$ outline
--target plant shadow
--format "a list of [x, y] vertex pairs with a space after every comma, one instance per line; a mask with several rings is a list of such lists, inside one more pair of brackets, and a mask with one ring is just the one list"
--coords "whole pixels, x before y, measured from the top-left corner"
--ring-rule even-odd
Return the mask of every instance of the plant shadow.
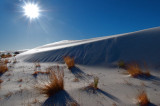
[[80, 69], [77, 67], [75, 66], [70, 69], [70, 70], [73, 75], [77, 78], [83, 80], [88, 80], [86, 79], [92, 76], [90, 76], [85, 73]]
[[154, 103], [149, 103], [149, 105], [147, 106], [158, 106], [154, 104], [152, 104]]
[[73, 106], [70, 104], [76, 104], [76, 106], [80, 106], [79, 105], [65, 90], [63, 90], [54, 95], [48, 98], [42, 105], [43, 106]]
[[137, 79], [143, 80], [154, 81], [160, 81], [160, 78], [152, 75], [148, 76], [146, 76], [140, 75], [142, 76], [138, 76]]
[[89, 87], [85, 87], [83, 90], [87, 92], [89, 94], [101, 94], [117, 102], [120, 102], [120, 100], [116, 97], [111, 94], [108, 93], [98, 88], [96, 89], [93, 87], [87, 86]]

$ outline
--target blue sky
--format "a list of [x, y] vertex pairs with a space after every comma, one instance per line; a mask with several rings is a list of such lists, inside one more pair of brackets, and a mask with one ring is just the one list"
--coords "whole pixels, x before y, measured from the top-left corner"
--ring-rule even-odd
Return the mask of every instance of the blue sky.
[[10, 50], [27, 49], [32, 48], [57, 41], [64, 40], [73, 40], [86, 39], [96, 37], [113, 35], [114, 34], [118, 34], [130, 32], [160, 26], [160, 0], [33, 0], [39, 5], [40, 9], [44, 10], [46, 11], [41, 12], [39, 19], [32, 20], [30, 23], [28, 19], [22, 15], [24, 15], [22, 7], [24, 4], [23, 0], [1, 0], [0, 3], [0, 50]]

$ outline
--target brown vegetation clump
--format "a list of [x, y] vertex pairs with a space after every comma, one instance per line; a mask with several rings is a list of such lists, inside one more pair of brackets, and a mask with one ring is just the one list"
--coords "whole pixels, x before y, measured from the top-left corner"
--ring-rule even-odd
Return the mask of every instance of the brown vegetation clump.
[[139, 66], [137, 65], [139, 64], [129, 64], [127, 67], [127, 71], [132, 77], [136, 77], [142, 74], [142, 72]]
[[36, 71], [31, 75], [35, 75], [33, 76], [40, 74], [50, 74], [50, 70], [51, 71], [48, 67], [45, 72], [41, 71]]
[[139, 105], [142, 106], [148, 106], [150, 102], [145, 91], [142, 91], [138, 96], [137, 98], [138, 100]]
[[74, 82], [79, 82], [79, 79], [78, 78], [74, 78], [73, 81]]
[[9, 92], [5, 95], [3, 95], [7, 98], [11, 97], [13, 93], [11, 92]]
[[3, 54], [2, 53], [1, 58], [8, 58], [13, 56], [9, 53], [5, 54]]
[[55, 71], [53, 70], [51, 71], [50, 72], [49, 77], [49, 81], [44, 84], [44, 85], [39, 86], [35, 87], [41, 92], [39, 93], [44, 94], [49, 97], [57, 93], [62, 90], [64, 90], [64, 71], [63, 70], [59, 70]]
[[18, 82], [22, 82], [24, 80], [20, 79], [19, 78]]
[[37, 99], [34, 99], [34, 101], [32, 101], [32, 104], [35, 104], [39, 102]]
[[67, 55], [64, 59], [64, 60], [66, 64], [69, 69], [75, 66], [74, 58], [72, 58], [68, 56]]
[[1, 63], [0, 64], [0, 74], [2, 74], [6, 72], [7, 70], [8, 72], [8, 69], [7, 64]]
[[0, 85], [3, 81], [2, 78], [1, 80], [0, 78]]
[[4, 65], [5, 64], [9, 63], [8, 59], [5, 59], [4, 61]]
[[126, 65], [124, 61], [120, 60], [118, 63], [118, 67], [121, 68], [125, 69], [126, 67]]
[[41, 67], [40, 63], [38, 62], [36, 62], [35, 65], [36, 68]]
[[151, 75], [149, 71], [149, 70], [145, 72], [143, 71], [142, 70], [138, 64], [128, 64], [127, 67], [127, 72], [133, 77], [143, 76], [146, 77], [150, 77]]
[[8, 92], [5, 96], [7, 98], [11, 97], [13, 93], [12, 92]]

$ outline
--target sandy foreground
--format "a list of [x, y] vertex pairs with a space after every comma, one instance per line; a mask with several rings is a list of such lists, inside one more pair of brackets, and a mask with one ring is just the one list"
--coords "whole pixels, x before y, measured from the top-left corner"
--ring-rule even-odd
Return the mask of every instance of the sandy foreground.
[[[15, 63], [16, 64], [10, 63], [8, 65], [10, 70], [0, 76], [3, 81], [1, 84], [0, 93], [0, 106], [26, 106], [53, 105], [53, 104], [58, 105], [65, 105], [69, 101], [76, 101], [79, 105], [84, 106], [110, 106], [114, 105], [121, 106], [137, 106], [137, 101], [136, 99], [139, 92], [144, 89], [146, 91], [147, 95], [153, 106], [156, 105], [160, 105], [160, 71], [156, 70], [150, 70], [152, 75], [149, 79], [139, 78], [132, 78], [131, 76], [124, 74], [126, 71], [122, 69], [116, 68], [118, 67], [112, 68], [92, 67], [77, 65], [69, 71], [65, 64], [47, 63], [40, 63], [41, 67], [37, 70], [45, 71], [47, 67], [51, 66], [55, 67], [55, 71], [57, 69], [57, 65], [59, 65], [60, 69], [64, 71], [64, 83], [65, 91], [60, 92], [53, 97], [49, 98], [44, 95], [39, 93], [39, 91], [33, 86], [37, 86], [43, 84], [48, 80], [48, 75], [42, 74], [38, 74], [37, 76], [33, 76], [34, 70], [35, 68], [34, 63], [19, 62]], [[95, 91], [88, 89], [83, 89], [91, 83], [96, 75], [99, 79], [98, 89]], [[79, 81], [74, 81], [75, 77], [79, 79]]]

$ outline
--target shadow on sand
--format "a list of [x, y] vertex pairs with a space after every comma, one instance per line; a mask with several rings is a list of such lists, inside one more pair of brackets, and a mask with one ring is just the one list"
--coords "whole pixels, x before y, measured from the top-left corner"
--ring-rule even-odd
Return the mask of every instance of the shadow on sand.
[[70, 70], [72, 74], [74, 74], [75, 77], [79, 79], [86, 80], [88, 80], [86, 79], [92, 76], [89, 76], [80, 69], [77, 67], [75, 66], [70, 69]]
[[61, 91], [51, 97], [50, 97], [41, 105], [44, 106], [71, 106], [76, 104], [76, 106], [80, 106], [79, 105], [68, 93], [64, 90], [62, 91]]
[[149, 105], [147, 106], [158, 106], [154, 104], [152, 104], [154, 103], [149, 103]]
[[120, 100], [116, 97], [98, 88], [99, 89], [95, 89], [92, 87], [87, 87], [83, 89], [89, 94], [101, 94], [117, 102], [120, 102]]
[[151, 76], [147, 77], [149, 76], [141, 76], [137, 77], [137, 79], [150, 81], [155, 81], [160, 83], [160, 78], [152, 75]]

